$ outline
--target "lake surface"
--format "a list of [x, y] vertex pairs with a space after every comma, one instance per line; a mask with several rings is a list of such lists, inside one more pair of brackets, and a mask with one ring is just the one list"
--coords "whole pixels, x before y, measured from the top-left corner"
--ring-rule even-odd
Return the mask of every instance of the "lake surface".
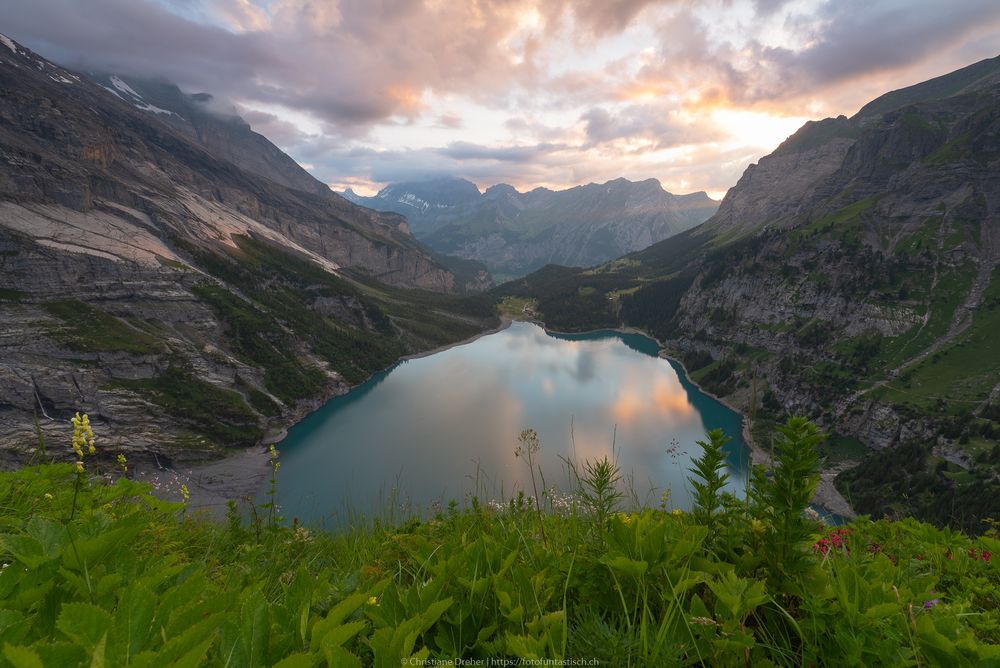
[[291, 429], [279, 447], [282, 461], [278, 479], [278, 500], [284, 517], [315, 526], [335, 526], [358, 517], [400, 513], [400, 507], [425, 513], [455, 498], [461, 506], [476, 494], [481, 501], [509, 499], [521, 490], [532, 491], [526, 460], [514, 456], [519, 432], [530, 427], [537, 431], [542, 447], [537, 459], [549, 487], [569, 488], [564, 458], [581, 464], [588, 459], [614, 456], [641, 502], [657, 506], [665, 489], [671, 490], [667, 507], [687, 509], [691, 501], [687, 471], [707, 430], [720, 427], [733, 438], [727, 447], [731, 491], [742, 496], [747, 474], [747, 451], [741, 438], [741, 416], [700, 391], [685, 377], [679, 365], [657, 356], [657, 343], [641, 335], [601, 332], [576, 335], [551, 335], [535, 324], [515, 322], [509, 328], [429, 356], [402, 362], [328, 403]]

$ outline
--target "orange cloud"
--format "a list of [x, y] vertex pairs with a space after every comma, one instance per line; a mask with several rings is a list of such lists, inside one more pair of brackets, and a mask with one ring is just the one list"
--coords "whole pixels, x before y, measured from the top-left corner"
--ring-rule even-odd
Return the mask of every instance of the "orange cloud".
[[610, 410], [617, 424], [625, 426], [631, 424], [634, 419], [644, 411], [644, 403], [639, 395], [631, 391], [626, 391], [620, 393]]
[[674, 385], [661, 378], [656, 384], [653, 390], [653, 402], [660, 411], [682, 416], [690, 416], [693, 412], [693, 407], [689, 401], [686, 392], [678, 385]]

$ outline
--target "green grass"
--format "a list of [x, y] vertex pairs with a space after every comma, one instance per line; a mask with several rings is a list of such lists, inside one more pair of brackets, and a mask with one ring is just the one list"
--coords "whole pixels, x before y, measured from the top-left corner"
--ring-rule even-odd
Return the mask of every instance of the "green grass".
[[942, 216], [932, 216], [927, 218], [915, 232], [909, 235], [899, 242], [896, 249], [909, 255], [914, 256], [918, 255], [926, 251], [937, 252], [935, 238], [942, 222]]
[[122, 352], [140, 355], [150, 355], [165, 352], [165, 344], [159, 338], [130, 326], [124, 321], [109, 314], [95, 306], [76, 300], [63, 300], [44, 303], [43, 306], [47, 312], [60, 320], [60, 324], [49, 328], [49, 334], [71, 349], [82, 352]]
[[189, 425], [222, 446], [246, 446], [255, 444], [262, 435], [255, 415], [238, 392], [221, 388], [199, 379], [186, 370], [171, 366], [163, 373], [150, 379], [115, 379], [112, 385], [136, 392], [164, 409], [182, 424]]
[[[510, 665], [515, 660], [594, 661], [603, 666], [986, 665], [1000, 657], [1000, 578], [994, 556], [1000, 547], [995, 535], [976, 538], [914, 522], [859, 521], [836, 531], [800, 516], [801, 504], [782, 505], [780, 491], [795, 495], [804, 488], [790, 453], [776, 472], [775, 483], [759, 478], [761, 502], [743, 503], [705, 488], [704, 504], [690, 511], [621, 509], [612, 496], [609, 515], [594, 497], [541, 497], [538, 512], [533, 498], [522, 496], [497, 505], [478, 500], [398, 524], [377, 520], [329, 534], [276, 522], [270, 500], [243, 518], [233, 511], [222, 525], [199, 519], [191, 508], [150, 497], [148, 487], [124, 478], [105, 484], [89, 456], [82, 477], [69, 464], [48, 464], [0, 474], [0, 545], [5, 566], [0, 581], [0, 663], [21, 666], [335, 666], [455, 665]], [[709, 466], [701, 480], [706, 483], [717, 473]]]
[[904, 373], [903, 377], [889, 384], [880, 396], [897, 404], [908, 404], [922, 410], [936, 408], [944, 400], [947, 405], [947, 411], [952, 414], [965, 414], [985, 399], [1000, 377], [1000, 355], [997, 355], [996, 333], [1000, 327], [1000, 272], [996, 272], [990, 285], [983, 295], [983, 303], [977, 311], [970, 327], [953, 342], [930, 358]]
[[921, 328], [918, 323], [899, 336], [884, 339], [879, 358], [880, 366], [887, 369], [893, 368], [927, 348], [938, 338], [946, 333], [956, 310], [966, 296], [975, 276], [975, 269], [969, 265], [958, 268], [943, 270], [939, 278], [938, 284], [929, 298], [931, 315], [927, 325]]
[[848, 224], [859, 225], [865, 221], [864, 216], [873, 209], [879, 198], [875, 196], [870, 196], [848, 205], [805, 226], [796, 229], [791, 235], [795, 238], [800, 238], [814, 234], [831, 231], [835, 228], [839, 231], [847, 230]]
[[847, 436], [837, 433], [833, 433], [818, 449], [821, 456], [824, 457], [829, 464], [833, 464], [845, 461], [854, 461], [859, 460], [868, 453], [868, 449], [861, 441], [856, 438], [851, 436]]

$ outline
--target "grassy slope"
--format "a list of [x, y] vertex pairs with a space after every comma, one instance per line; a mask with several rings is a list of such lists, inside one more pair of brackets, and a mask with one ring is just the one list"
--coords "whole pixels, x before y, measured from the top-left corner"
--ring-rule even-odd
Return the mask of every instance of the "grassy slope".
[[427, 521], [393, 525], [380, 522], [331, 535], [276, 525], [267, 506], [258, 509], [249, 525], [233, 514], [225, 526], [194, 519], [183, 506], [153, 499], [145, 486], [120, 477], [114, 484], [75, 475], [72, 465], [45, 465], [0, 475], [0, 551], [5, 566], [0, 577], [0, 666], [87, 665], [397, 666], [410, 661], [511, 657], [599, 659], [601, 665], [988, 665], [1000, 660], [1000, 573], [993, 555], [1000, 547], [995, 535], [975, 539], [915, 522], [859, 521], [837, 533], [802, 520], [803, 539], [782, 539], [786, 519], [755, 504], [729, 502], [710, 515], [657, 510], [596, 516], [580, 498], [542, 498], [546, 511], [536, 515], [533, 499], [448, 509]]

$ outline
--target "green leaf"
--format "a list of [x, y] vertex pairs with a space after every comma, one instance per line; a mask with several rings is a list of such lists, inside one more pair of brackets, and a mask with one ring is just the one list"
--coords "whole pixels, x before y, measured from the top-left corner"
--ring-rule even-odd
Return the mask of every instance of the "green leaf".
[[893, 603], [883, 603], [871, 607], [864, 612], [864, 616], [869, 619], [881, 619], [893, 616], [899, 613], [900, 609], [899, 604]]
[[364, 593], [359, 593], [347, 597], [331, 609], [325, 618], [316, 622], [312, 630], [310, 645], [310, 649], [315, 650], [319, 647], [324, 636], [334, 628], [338, 626], [349, 616], [364, 604], [369, 597]]
[[30, 629], [29, 621], [19, 612], [11, 610], [0, 610], [0, 641], [7, 643], [15, 643], [21, 641]]
[[72, 640], [83, 647], [88, 653], [92, 653], [97, 646], [101, 642], [111, 625], [113, 618], [104, 610], [89, 603], [63, 603], [56, 625], [56, 627]]
[[152, 626], [156, 599], [153, 593], [140, 583], [134, 583], [122, 590], [119, 604], [115, 614], [115, 623], [109, 638], [109, 654], [117, 664], [128, 665], [132, 658], [144, 650], [152, 634]]
[[105, 668], [106, 662], [106, 655], [107, 633], [105, 633], [97, 644], [92, 654], [90, 668]]
[[363, 621], [356, 621], [341, 625], [329, 630], [320, 641], [320, 645], [324, 652], [330, 649], [341, 646], [360, 632], [367, 626], [367, 622]]
[[204, 665], [206, 656], [210, 647], [214, 641], [214, 637], [209, 637], [187, 652], [173, 663], [169, 665], [173, 668], [197, 668]]
[[83, 649], [79, 645], [67, 642], [56, 642], [58, 643], [38, 644], [34, 646], [45, 666], [75, 666], [84, 664], [86, 660], [87, 655]]
[[314, 662], [312, 655], [303, 653], [295, 653], [287, 656], [272, 667], [275, 668], [312, 668]]
[[144, 526], [139, 518], [130, 518], [125, 520], [119, 520], [113, 529], [94, 527], [89, 528], [88, 534], [95, 534], [92, 538], [78, 538], [74, 544], [74, 549], [62, 551], [63, 566], [72, 570], [84, 570], [88, 565], [92, 566], [99, 563], [113, 551], [119, 549], [121, 545], [128, 545]]
[[69, 538], [65, 527], [59, 523], [36, 515], [25, 525], [25, 533], [37, 541], [44, 555], [49, 558], [55, 558], [61, 553]]
[[359, 658], [342, 647], [332, 647], [330, 648], [324, 647], [324, 654], [329, 668], [361, 668], [361, 663]]
[[31, 648], [6, 644], [3, 651], [5, 658], [16, 668], [45, 668], [38, 654]]
[[270, 626], [268, 605], [260, 591], [254, 589], [244, 595], [241, 607], [240, 617], [243, 621], [241, 633], [247, 648], [248, 656], [247, 667], [252, 668], [259, 665], [264, 665], [268, 651]]
[[179, 661], [204, 647], [209, 647], [214, 640], [214, 635], [218, 630], [224, 618], [225, 614], [220, 612], [205, 617], [199, 622], [185, 629], [180, 635], [170, 638], [158, 652], [157, 657], [158, 661], [157, 665], [163, 665], [175, 661]]
[[0, 538], [0, 549], [9, 553], [15, 560], [20, 562], [29, 568], [35, 569], [51, 559], [46, 556], [41, 545], [35, 538], [20, 534], [2, 534]]
[[619, 556], [612, 559], [605, 558], [601, 561], [614, 571], [637, 578], [641, 578], [645, 574], [648, 569], [649, 565], [646, 561], [633, 560], [623, 556]]

